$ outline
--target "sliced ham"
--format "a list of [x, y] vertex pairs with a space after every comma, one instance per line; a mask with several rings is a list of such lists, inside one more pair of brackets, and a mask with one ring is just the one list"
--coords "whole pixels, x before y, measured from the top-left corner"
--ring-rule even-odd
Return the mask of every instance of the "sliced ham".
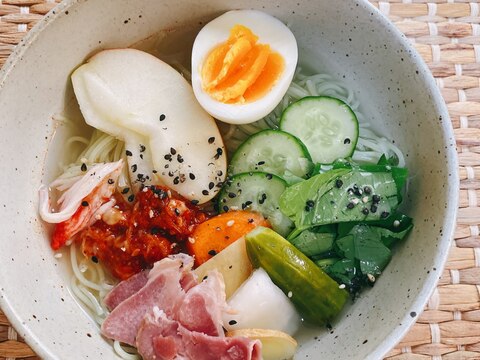
[[183, 351], [182, 342], [179, 333], [179, 322], [169, 319], [163, 311], [155, 307], [153, 312], [146, 315], [138, 331], [135, 345], [139, 354], [141, 354], [144, 360], [152, 359], [165, 360], [169, 360], [176, 359], [176, 356]]
[[[182, 339], [184, 350], [183, 356], [187, 359], [196, 360], [261, 360], [261, 344], [259, 340], [251, 340], [247, 338], [238, 336], [234, 337], [215, 337], [206, 335], [202, 333], [188, 331], [188, 330], [180, 326], [180, 332]], [[145, 360], [153, 360], [154, 359], [143, 359]]]
[[105, 336], [137, 347], [144, 360], [261, 360], [261, 342], [241, 337], [225, 337], [223, 330], [222, 314], [227, 308], [223, 278], [219, 272], [215, 271], [210, 272], [205, 280], [199, 284], [191, 270], [193, 265], [193, 258], [184, 254], [178, 254], [157, 262], [148, 274], [138, 274], [116, 286], [106, 298], [109, 307], [114, 308], [102, 325], [102, 332]]
[[225, 287], [223, 278], [218, 271], [209, 272], [207, 279], [202, 282], [188, 291], [183, 301], [174, 314], [174, 318], [178, 320], [180, 324], [189, 330], [203, 333], [213, 336], [223, 336], [222, 319], [222, 313], [227, 307], [225, 293]]
[[177, 321], [168, 318], [163, 311], [157, 309], [151, 314], [146, 316], [138, 332], [136, 344], [139, 354], [141, 354], [144, 360], [177, 360], [181, 359], [202, 360], [261, 360], [261, 343], [258, 341], [253, 341], [243, 337], [230, 337], [210, 336], [203, 333], [188, 330]]
[[172, 256], [156, 263], [154, 267], [149, 274], [147, 283], [136, 293], [132, 295], [118, 305], [114, 309], [104, 321], [101, 328], [102, 334], [109, 338], [123, 342], [127, 344], [134, 345], [137, 332], [145, 315], [151, 312], [154, 306], [161, 308], [167, 315], [171, 315], [177, 304], [181, 303], [185, 295], [185, 291], [181, 286], [182, 273], [189, 270], [190, 263], [184, 264], [185, 257], [181, 256]]
[[108, 309], [111, 311], [117, 307], [121, 303], [128, 298], [136, 293], [146, 285], [148, 279], [148, 275], [149, 271], [145, 270], [138, 273], [132, 276], [128, 279], [121, 282], [117, 285], [107, 294], [103, 300]]

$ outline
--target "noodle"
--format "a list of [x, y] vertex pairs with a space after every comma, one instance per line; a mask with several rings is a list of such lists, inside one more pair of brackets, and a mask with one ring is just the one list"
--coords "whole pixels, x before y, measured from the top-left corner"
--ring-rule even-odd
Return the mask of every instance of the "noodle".
[[365, 121], [365, 117], [359, 109], [360, 102], [356, 98], [353, 91], [348, 88], [341, 82], [334, 79], [329, 74], [323, 74], [305, 75], [300, 68], [296, 73], [294, 78], [286, 94], [280, 103], [272, 112], [262, 119], [256, 122], [248, 124], [235, 126], [230, 125], [227, 131], [223, 133], [225, 143], [230, 154], [232, 154], [238, 146], [252, 134], [267, 128], [278, 129], [281, 115], [286, 108], [292, 103], [304, 97], [311, 96], [329, 96], [337, 98], [347, 103], [356, 115], [359, 122], [359, 139], [354, 153], [352, 159], [358, 162], [371, 162], [376, 163], [384, 153], [388, 157], [395, 156], [398, 160], [399, 166], [405, 166], [405, 162], [404, 157], [400, 150], [391, 141], [379, 136], [369, 129], [369, 123]]

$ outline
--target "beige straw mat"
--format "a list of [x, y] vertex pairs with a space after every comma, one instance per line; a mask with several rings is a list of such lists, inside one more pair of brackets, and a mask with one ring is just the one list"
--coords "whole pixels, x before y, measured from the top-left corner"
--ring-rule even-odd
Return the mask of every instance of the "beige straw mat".
[[[456, 137], [460, 169], [460, 204], [453, 246], [441, 280], [423, 313], [408, 333], [388, 355], [387, 359], [396, 360], [413, 359], [417, 360], [430, 359], [480, 359], [480, 187], [480, 5], [478, 1], [458, 0], [391, 0], [372, 3], [388, 16], [411, 41], [425, 60], [437, 81], [448, 106]], [[24, 35], [49, 11], [56, 5], [55, 0], [0, 0], [0, 67]], [[11, 359], [38, 359], [10, 325], [4, 314], [0, 310], [0, 360]]]

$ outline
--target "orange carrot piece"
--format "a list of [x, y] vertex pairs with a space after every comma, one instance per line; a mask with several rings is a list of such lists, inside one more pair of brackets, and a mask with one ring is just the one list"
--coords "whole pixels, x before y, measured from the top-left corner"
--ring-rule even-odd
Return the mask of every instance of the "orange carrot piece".
[[262, 226], [271, 227], [261, 214], [248, 211], [230, 211], [216, 216], [198, 225], [191, 235], [187, 244], [187, 249], [190, 255], [195, 256], [195, 265], [199, 266], [221, 251], [226, 247], [258, 226]]

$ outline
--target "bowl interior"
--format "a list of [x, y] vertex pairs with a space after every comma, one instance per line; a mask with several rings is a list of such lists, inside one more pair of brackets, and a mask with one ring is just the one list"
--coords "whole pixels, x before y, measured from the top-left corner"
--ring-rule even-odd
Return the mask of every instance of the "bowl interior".
[[[203, 1], [201, 6], [190, 0], [165, 1], [145, 0], [140, 4], [134, 0], [72, 0], [62, 4], [37, 27], [18, 48], [0, 75], [0, 106], [2, 110], [0, 168], [7, 176], [0, 177], [1, 197], [0, 214], [9, 221], [1, 228], [0, 277], [0, 304], [18, 330], [42, 357], [49, 358], [111, 358], [115, 356], [110, 344], [99, 335], [97, 327], [71, 296], [69, 289], [70, 271], [64, 258], [54, 258], [48, 240], [49, 228], [43, 226], [37, 217], [37, 191], [40, 185], [54, 178], [71, 150], [64, 147], [65, 137], [82, 130], [69, 79], [70, 72], [92, 54], [102, 49], [136, 45], [162, 57], [182, 50], [187, 57], [195, 32], [207, 21], [233, 7], [220, 0]], [[346, 308], [331, 330], [308, 328], [299, 333], [300, 345], [296, 358], [379, 358], [395, 345], [421, 312], [441, 273], [453, 231], [458, 198], [458, 180], [454, 139], [446, 108], [427, 68], [401, 35], [370, 5], [364, 1], [332, 2], [327, 0], [286, 2], [280, 6], [270, 1], [243, 1], [242, 7], [263, 10], [287, 22], [299, 42], [301, 63], [317, 71], [325, 72], [344, 82], [360, 102], [360, 108], [376, 131], [390, 139], [404, 152], [410, 173], [408, 193], [402, 209], [413, 218], [416, 225], [406, 241], [396, 248], [392, 261], [373, 288], [363, 292], [360, 298]], [[64, 112], [75, 121], [71, 125], [53, 121], [52, 115]]]

